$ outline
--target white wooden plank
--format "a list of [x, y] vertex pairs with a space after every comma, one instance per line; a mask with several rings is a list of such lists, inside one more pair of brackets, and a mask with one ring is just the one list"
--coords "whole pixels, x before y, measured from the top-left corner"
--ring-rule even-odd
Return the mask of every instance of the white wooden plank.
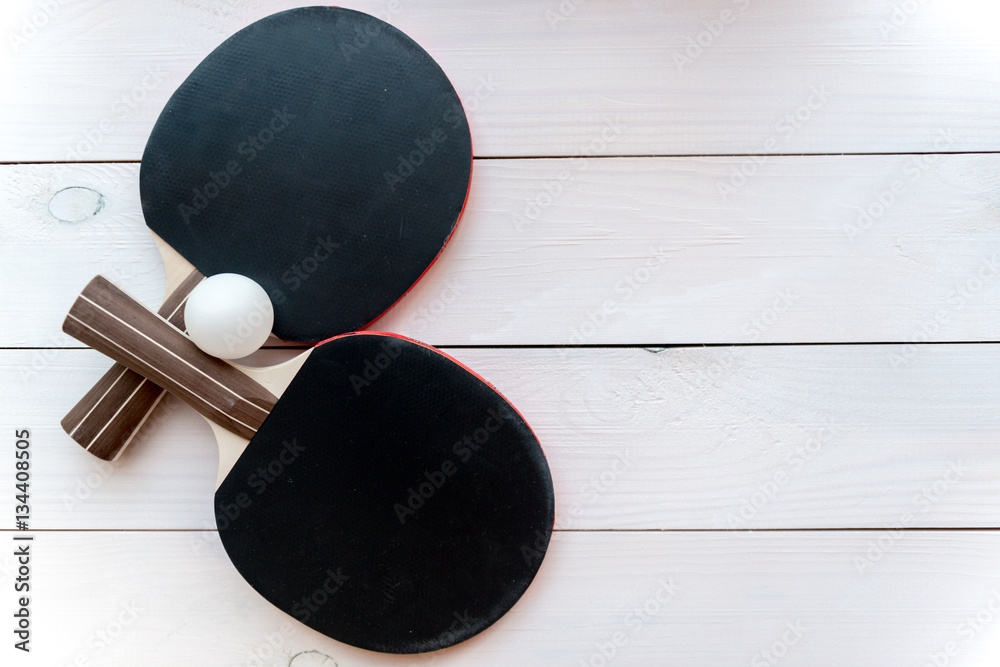
[[[461, 349], [449, 351], [493, 383], [521, 411], [537, 433], [550, 464], [557, 494], [557, 527], [569, 529], [694, 529], [955, 527], [995, 527], [1000, 511], [996, 480], [1000, 473], [1000, 345], [933, 345], [920, 347], [910, 362], [894, 370], [886, 346], [819, 346], [670, 349], [656, 353], [640, 349]], [[35, 433], [34, 528], [206, 529], [215, 526], [212, 508], [217, 461], [214, 439], [205, 423], [190, 408], [171, 398], [117, 463], [102, 465], [62, 433], [58, 421], [108, 364], [91, 350], [58, 350], [33, 369], [39, 351], [0, 351], [0, 461], [13, 461], [14, 429], [29, 428]], [[0, 495], [0, 516], [13, 516], [14, 497]], [[290, 353], [276, 350], [265, 355], [275, 360]]]
[[[32, 544], [32, 654], [18, 654], [7, 641], [0, 650], [6, 665], [99, 665], [106, 666], [247, 665], [325, 667], [468, 665], [706, 665], [774, 664], [804, 666], [849, 664], [861, 666], [922, 665], [954, 643], [948, 664], [954, 667], [994, 664], [999, 653], [1000, 537], [995, 532], [887, 533], [558, 533], [535, 583], [507, 616], [478, 637], [450, 649], [421, 656], [388, 656], [357, 650], [324, 637], [282, 614], [257, 596], [232, 568], [215, 533], [41, 532]], [[853, 562], [880, 540], [890, 540], [879, 561], [861, 574]], [[6, 580], [10, 579], [11, 556], [5, 556]], [[13, 614], [12, 593], [2, 603]], [[614, 657], [602, 663], [602, 648]]]
[[[1000, 155], [943, 156], [926, 165], [914, 156], [792, 157], [773, 158], [739, 190], [723, 198], [717, 189], [743, 161], [739, 158], [611, 159], [580, 163], [570, 160], [478, 161], [467, 211], [447, 250], [413, 291], [374, 326], [438, 344], [527, 344], [836, 342], [1000, 340], [1000, 322], [992, 307], [999, 297], [997, 178]], [[152, 307], [162, 299], [164, 270], [142, 221], [137, 184], [138, 165], [11, 165], [0, 167], [0, 263], [6, 289], [0, 295], [0, 345], [55, 347], [74, 344], [58, 330], [71, 302], [92, 275], [103, 272]], [[66, 197], [67, 188], [91, 188], [101, 196], [99, 213], [78, 223], [61, 222], [51, 212], [53, 196]], [[73, 219], [87, 212], [56, 209], [61, 217]]]
[[[900, 152], [933, 150], [939, 130], [954, 130], [954, 142], [937, 150], [997, 150], [1000, 146], [1000, 53], [993, 30], [999, 11], [991, 0], [907, 3], [905, 11], [893, 3], [874, 0], [844, 3], [738, 0], [622, 3], [610, 0], [454, 4], [444, 0], [358, 0], [349, 6], [383, 16], [417, 40], [441, 63], [470, 110], [477, 156], [575, 155], [588, 150], [609, 155]], [[0, 161], [138, 160], [151, 126], [170, 94], [204, 56], [228, 36], [260, 17], [301, 3], [282, 0], [251, 4], [209, 0], [149, 4], [124, 1], [84, 2], [5, 2], [0, 19], [2, 60], [0, 87], [10, 99], [0, 106]]]

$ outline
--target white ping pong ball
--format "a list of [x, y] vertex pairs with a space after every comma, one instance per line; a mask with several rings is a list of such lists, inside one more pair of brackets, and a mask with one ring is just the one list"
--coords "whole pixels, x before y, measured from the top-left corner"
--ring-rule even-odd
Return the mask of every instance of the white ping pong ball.
[[223, 359], [237, 359], [250, 355], [262, 346], [272, 329], [274, 317], [272, 305], [265, 290], [252, 279], [238, 274], [225, 273], [208, 277], [196, 286], [189, 295], [184, 309], [184, 318], [188, 336], [205, 353]]

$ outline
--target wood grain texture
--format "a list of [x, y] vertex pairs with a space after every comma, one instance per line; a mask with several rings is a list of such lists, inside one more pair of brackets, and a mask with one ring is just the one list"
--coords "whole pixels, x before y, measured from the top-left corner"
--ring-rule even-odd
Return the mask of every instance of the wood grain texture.
[[273, 407], [276, 399], [272, 394], [228, 363], [203, 353], [184, 334], [157, 315], [149, 311], [101, 275], [88, 284], [73, 305], [63, 325], [63, 331], [107, 355], [178, 396], [207, 418], [249, 441]]
[[[950, 151], [1000, 149], [1000, 51], [988, 27], [998, 19], [995, 4], [976, 0], [924, 3], [895, 26], [892, 4], [874, 0], [846, 3], [735, 0], [715, 2], [649, 0], [624, 4], [615, 0], [479, 3], [456, 5], [446, 0], [358, 0], [348, 6], [382, 16], [416, 40], [442, 65], [469, 111], [476, 156], [565, 156], [590, 152], [614, 155], [906, 152], [933, 150], [939, 130], [954, 129]], [[118, 0], [66, 4], [24, 43], [8, 44], [0, 85], [19, 94], [11, 104], [0, 105], [0, 160], [78, 161], [138, 160], [151, 127], [170, 94], [206, 55], [232, 33], [266, 15], [301, 3], [283, 0], [255, 4], [193, 1], [160, 3], [154, 8]], [[38, 6], [17, 2], [5, 12], [5, 32], [17, 33]]]
[[[0, 379], [0, 432], [33, 429], [32, 527], [99, 532], [40, 532], [35, 555], [35, 654], [20, 657], [4, 644], [0, 663], [18, 665], [256, 665], [301, 667], [375, 665], [599, 665], [617, 631], [627, 639], [607, 665], [934, 665], [976, 667], [998, 663], [998, 375], [996, 345], [930, 345], [921, 341], [998, 341], [998, 282], [990, 272], [1000, 220], [997, 155], [1000, 144], [1000, 51], [996, 42], [997, 3], [984, 0], [937, 2], [703, 2], [363, 0], [349, 5], [383, 16], [415, 38], [441, 63], [467, 105], [477, 157], [546, 157], [567, 159], [476, 160], [469, 208], [452, 243], [426, 278], [377, 326], [441, 345], [556, 345], [555, 349], [448, 349], [497, 385], [538, 431], [556, 479], [560, 528], [540, 579], [502, 624], [455, 651], [402, 660], [357, 653], [305, 632], [253, 595], [233, 570], [215, 537], [211, 501], [218, 461], [212, 432], [194, 411], [168, 395], [136, 437], [143, 444], [112, 465], [87, 454], [58, 429], [58, 420], [106, 368], [106, 359], [57, 332], [80, 287], [103, 272], [156, 309], [168, 278], [141, 220], [135, 164], [100, 164], [101, 160], [136, 160], [167, 97], [201, 59], [232, 32], [292, 1], [61, 2], [46, 20], [42, 3], [22, 0], [0, 7], [0, 83], [11, 98], [0, 105], [0, 162], [64, 161], [97, 163], [0, 166], [0, 346]], [[627, 615], [654, 598], [663, 575], [674, 576], [678, 593], [634, 635]], [[628, 297], [615, 287], [642, 268], [654, 242], [669, 248], [669, 261]], [[667, 343], [737, 343], [739, 349], [658, 350]], [[109, 646], [98, 638], [127, 615], [134, 602], [137, 616]], [[579, 338], [592, 345], [646, 344], [652, 349], [568, 349]], [[751, 346], [746, 343], [873, 343], [890, 345]], [[14, 557], [0, 555], [0, 582], [9, 587]], [[13, 41], [40, 12], [45, 23], [22, 43]], [[15, 499], [0, 494], [0, 515], [11, 517]], [[0, 438], [0, 459], [12, 460], [10, 438]], [[262, 361], [288, 357], [289, 351], [266, 350]]]
[[[467, 211], [441, 257], [406, 297], [370, 328], [393, 331], [434, 344], [616, 344], [965, 341], [1000, 340], [1000, 323], [992, 307], [1000, 297], [995, 230], [1000, 223], [999, 155], [951, 155], [925, 159], [920, 156], [806, 157], [773, 158], [736, 193], [723, 199], [716, 188], [744, 158], [606, 159], [580, 164], [562, 160], [477, 161]], [[0, 346], [73, 345], [56, 331], [81, 286], [97, 272], [107, 275], [154, 309], [162, 299], [165, 271], [141, 218], [137, 183], [138, 165], [11, 165], [0, 168], [0, 261], [14, 267], [30, 256], [31, 267], [9, 274], [9, 288], [0, 293]], [[86, 221], [69, 224], [55, 219], [47, 208], [52, 195], [70, 186], [95, 188], [106, 198], [102, 210]], [[891, 206], [867, 223], [860, 215], [881, 206], [878, 199], [898, 180], [906, 184]], [[561, 187], [553, 199], [545, 188]]]
[[[995, 479], [1000, 473], [1000, 345], [923, 345], [908, 365], [893, 369], [888, 357], [892, 347], [865, 345], [673, 349], [648, 351], [640, 349], [450, 349], [445, 351], [482, 375], [519, 409], [537, 434], [552, 470], [557, 497], [557, 528], [588, 530], [889, 528], [910, 515], [909, 525], [922, 528], [994, 527], [1000, 508]], [[99, 462], [73, 443], [56, 425], [65, 408], [103, 369], [103, 356], [91, 350], [57, 350], [31, 374], [38, 351], [0, 351], [0, 401], [9, 420], [3, 428], [37, 428], [36, 448], [45, 473], [35, 480], [34, 514], [39, 529], [199, 529], [214, 525], [213, 502], [218, 456], [212, 433], [194, 411], [169, 396], [139, 437], [142, 445], [112, 465]], [[289, 350], [269, 350], [258, 361], [268, 366], [294, 354]], [[13, 442], [0, 440], [0, 458], [13, 455]]]
[[[60, 422], [65, 432], [89, 452], [103, 460], [112, 461], [122, 454], [163, 396], [163, 389], [122, 365], [115, 363], [69, 412]], [[184, 331], [184, 305], [190, 292], [205, 277], [194, 271], [169, 294], [157, 313], [179, 330]]]
[[[957, 650], [948, 664], [954, 667], [993, 665], [1000, 649], [995, 597], [1000, 589], [1000, 536], [995, 532], [950, 531], [942, 533], [909, 533], [895, 539], [874, 568], [860, 572], [853, 563], [887, 534], [854, 532], [804, 533], [555, 533], [546, 561], [529, 592], [489, 631], [451, 649], [422, 656], [389, 656], [353, 649], [321, 636], [273, 608], [241, 580], [213, 532], [101, 533], [56, 532], [38, 534], [33, 545], [38, 579], [32, 602], [37, 611], [35, 652], [14, 664], [70, 665], [81, 658], [95, 665], [256, 665], [302, 667], [338, 667], [527, 666], [585, 665], [621, 633], [612, 665], [646, 667], [665, 663], [701, 666], [768, 664], [763, 652], [782, 653], [780, 664], [796, 667], [850, 663], [857, 666], [922, 665], [953, 641]], [[10, 660], [14, 651], [8, 644], [0, 648], [1, 659]], [[12, 556], [0, 556], [9, 576]], [[974, 621], [983, 612], [986, 623]]]

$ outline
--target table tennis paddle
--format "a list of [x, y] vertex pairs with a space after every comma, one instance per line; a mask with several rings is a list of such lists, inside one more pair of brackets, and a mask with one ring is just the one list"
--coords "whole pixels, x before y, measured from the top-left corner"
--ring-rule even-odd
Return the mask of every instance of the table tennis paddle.
[[215, 496], [218, 531], [231, 560], [248, 583], [274, 605], [331, 638], [362, 648], [391, 653], [414, 653], [439, 649], [461, 642], [491, 625], [520, 598], [539, 568], [550, 539], [554, 515], [554, 493], [548, 467], [536, 437], [516, 410], [491, 386], [455, 360], [424, 344], [389, 334], [362, 332], [333, 337], [282, 365], [264, 369], [246, 369], [204, 354], [181, 332], [99, 276], [84, 289], [64, 322], [64, 331], [144, 375], [184, 399], [212, 423], [220, 444], [219, 484]]
[[[282, 339], [310, 343], [367, 326], [400, 299], [433, 263], [452, 233], [464, 207], [471, 179], [472, 151], [468, 123], [459, 98], [444, 72], [419, 45], [391, 25], [358, 11], [328, 7], [304, 7], [271, 15], [234, 34], [204, 59], [170, 98], [151, 132], [139, 169], [142, 211], [168, 269], [168, 297], [160, 313], [183, 329], [182, 300], [203, 274], [238, 273], [257, 281], [270, 295], [275, 315], [274, 334]], [[63, 428], [87, 450], [108, 461], [120, 455], [163, 392], [160, 388], [118, 365], [110, 370], [63, 420]]]

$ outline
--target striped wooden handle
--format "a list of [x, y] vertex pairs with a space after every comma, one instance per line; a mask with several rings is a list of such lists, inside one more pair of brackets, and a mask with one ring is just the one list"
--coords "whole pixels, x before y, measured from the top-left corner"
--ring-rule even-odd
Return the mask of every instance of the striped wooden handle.
[[251, 439], [277, 400], [269, 391], [230, 364], [201, 352], [183, 333], [157, 314], [153, 313], [103, 277], [99, 276], [90, 281], [73, 305], [63, 325], [63, 331], [107, 355], [181, 398], [211, 421], [244, 438]]
[[[79, 444], [92, 454], [109, 462], [118, 458], [150, 415], [165, 393], [162, 388], [121, 364], [115, 363], [72, 409], [66, 415], [61, 422], [63, 429]], [[199, 271], [193, 270], [168, 296], [157, 312], [180, 330], [184, 330], [183, 306], [192, 289], [205, 278]]]

